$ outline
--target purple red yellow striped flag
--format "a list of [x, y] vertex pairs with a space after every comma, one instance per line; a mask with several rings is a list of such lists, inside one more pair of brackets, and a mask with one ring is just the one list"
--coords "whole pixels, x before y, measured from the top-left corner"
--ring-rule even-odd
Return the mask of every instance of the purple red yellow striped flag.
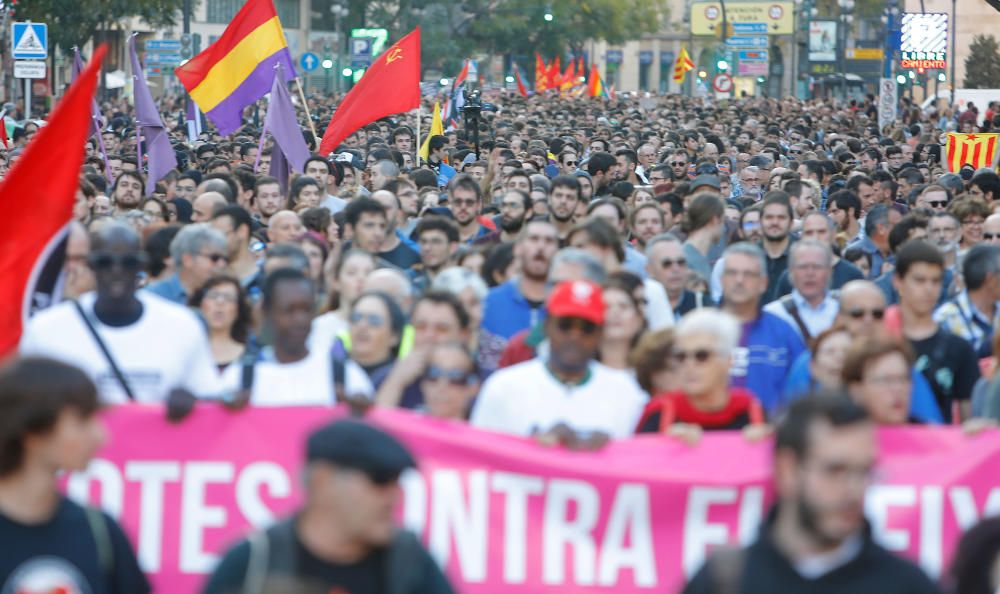
[[999, 154], [997, 148], [1000, 141], [1000, 134], [996, 133], [971, 134], [949, 133], [946, 142], [946, 164], [948, 171], [957, 173], [963, 166], [969, 165], [976, 169], [984, 167], [996, 168]]
[[236, 15], [218, 40], [192, 59], [175, 70], [176, 75], [200, 109], [216, 125], [221, 135], [228, 135], [241, 127], [243, 109], [270, 92], [275, 73], [275, 64], [281, 62], [286, 82], [296, 77], [295, 69], [283, 30], [272, 0], [248, 0]]

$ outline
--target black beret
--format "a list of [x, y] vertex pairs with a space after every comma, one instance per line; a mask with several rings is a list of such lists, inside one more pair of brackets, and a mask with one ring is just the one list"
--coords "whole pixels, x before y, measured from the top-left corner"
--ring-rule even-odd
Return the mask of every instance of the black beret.
[[351, 419], [341, 419], [328, 424], [313, 432], [307, 440], [307, 461], [325, 461], [339, 466], [361, 470], [374, 482], [382, 484], [394, 481], [405, 470], [416, 466], [415, 460], [406, 448], [391, 435], [365, 422]]

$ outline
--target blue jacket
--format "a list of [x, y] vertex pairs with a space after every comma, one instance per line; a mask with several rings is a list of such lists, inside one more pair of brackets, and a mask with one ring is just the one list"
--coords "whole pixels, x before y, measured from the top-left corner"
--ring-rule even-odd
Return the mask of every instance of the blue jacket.
[[[925, 423], [936, 424], [944, 423], [934, 395], [925, 377], [915, 369], [911, 369], [911, 379], [912, 383], [910, 409], [911, 416]], [[788, 402], [808, 394], [813, 387], [813, 381], [809, 367], [811, 360], [811, 353], [805, 351], [794, 363], [785, 384], [784, 395], [784, 401]]]
[[532, 327], [543, 319], [546, 314], [544, 305], [534, 309], [520, 291], [518, 278], [514, 278], [490, 290], [485, 300], [481, 328], [493, 335], [508, 340], [519, 332]]
[[180, 305], [186, 306], [188, 301], [188, 296], [186, 291], [180, 281], [177, 272], [162, 280], [153, 283], [147, 286], [145, 290]]
[[730, 373], [731, 385], [749, 389], [756, 395], [769, 414], [773, 414], [784, 405], [783, 393], [786, 379], [794, 363], [806, 348], [801, 336], [791, 325], [775, 315], [762, 311], [757, 319], [743, 325], [739, 348], [734, 355], [734, 361]]

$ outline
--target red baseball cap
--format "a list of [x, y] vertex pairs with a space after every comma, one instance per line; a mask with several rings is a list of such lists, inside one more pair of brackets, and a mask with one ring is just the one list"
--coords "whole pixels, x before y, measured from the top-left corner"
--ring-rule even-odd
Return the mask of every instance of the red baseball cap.
[[584, 319], [599, 325], [604, 325], [605, 306], [601, 287], [593, 282], [580, 280], [565, 282], [556, 285], [548, 298], [547, 304], [548, 316], [553, 317], [567, 317]]

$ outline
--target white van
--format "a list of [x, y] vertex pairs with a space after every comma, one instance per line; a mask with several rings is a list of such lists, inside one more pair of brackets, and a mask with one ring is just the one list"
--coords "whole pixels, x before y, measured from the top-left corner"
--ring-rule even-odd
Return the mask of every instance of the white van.
[[[992, 101], [1000, 101], [1000, 89], [955, 89], [955, 102], [959, 107], [959, 112], [965, 111], [968, 103], [973, 102], [980, 112], [977, 121], [977, 125], [982, 125], [987, 105]], [[932, 94], [922, 102], [921, 108], [925, 113], [936, 106], [935, 99], [941, 100], [945, 106], [950, 102], [951, 94], [951, 90], [943, 90], [938, 92], [936, 96]]]

